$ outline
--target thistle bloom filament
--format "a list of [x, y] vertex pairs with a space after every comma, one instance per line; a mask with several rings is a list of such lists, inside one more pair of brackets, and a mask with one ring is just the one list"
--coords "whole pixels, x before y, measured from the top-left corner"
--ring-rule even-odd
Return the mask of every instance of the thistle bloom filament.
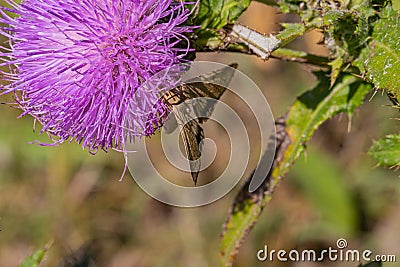
[[[110, 148], [122, 149], [124, 139], [151, 135], [160, 124], [166, 109], [161, 101], [154, 103], [154, 98], [158, 96], [158, 92], [143, 89], [139, 86], [147, 79], [156, 73], [175, 64], [182, 62], [190, 51], [189, 42], [185, 34], [192, 32], [192, 27], [184, 25], [190, 14], [185, 3], [168, 0], [25, 0], [21, 5], [8, 0], [9, 7], [0, 8], [1, 34], [10, 39], [10, 48], [2, 47], [0, 54], [2, 61], [1, 65], [9, 67], [10, 71], [2, 74], [9, 83], [1, 89], [1, 93], [15, 93], [17, 103], [23, 111], [22, 116], [29, 114], [42, 124], [42, 132], [47, 132], [54, 139], [54, 143], [61, 143], [65, 141], [77, 141], [83, 147], [95, 152], [100, 148], [106, 151]], [[138, 113], [131, 118], [127, 118], [127, 109], [132, 100]], [[123, 127], [125, 120], [133, 120], [134, 127], [127, 132]]]

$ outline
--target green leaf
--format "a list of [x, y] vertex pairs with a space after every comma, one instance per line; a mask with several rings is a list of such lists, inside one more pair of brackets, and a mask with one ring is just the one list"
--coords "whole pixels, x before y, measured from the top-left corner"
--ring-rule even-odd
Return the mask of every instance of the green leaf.
[[355, 109], [363, 103], [365, 95], [370, 91], [371, 87], [358, 79], [350, 75], [344, 75], [331, 90], [327, 89], [330, 85], [324, 73], [319, 72], [317, 75], [320, 82], [316, 88], [302, 95], [290, 110], [289, 116], [287, 119], [287, 131], [292, 142], [286, 153], [291, 162], [295, 160], [304, 150], [304, 145], [311, 137], [314, 132], [322, 123], [340, 112], [345, 112], [351, 116]]
[[200, 0], [198, 8], [197, 15], [195, 19], [195, 24], [201, 26], [200, 29], [220, 29], [228, 24], [234, 23], [237, 19], [247, 8], [250, 4], [252, 0]]
[[400, 9], [400, 0], [392, 0], [392, 4], [393, 8], [395, 11], [399, 11]]
[[348, 62], [358, 57], [369, 35], [369, 30], [370, 26], [368, 22], [369, 19], [373, 14], [369, 8], [364, 8], [357, 11], [358, 12], [347, 10], [332, 10], [327, 12], [323, 19], [323, 24], [326, 29], [327, 35], [327, 46], [331, 51], [333, 53], [340, 57], [342, 62]]
[[289, 162], [294, 162], [304, 150], [304, 145], [311, 137], [314, 132], [322, 123], [340, 112], [345, 112], [351, 116], [356, 108], [362, 104], [365, 96], [370, 91], [371, 86], [362, 82], [357, 78], [351, 75], [345, 75], [340, 77], [333, 88], [329, 91], [330, 84], [329, 80], [324, 73], [319, 72], [317, 75], [320, 81], [316, 88], [302, 95], [292, 107], [287, 118], [287, 132], [292, 142], [285, 154]]
[[372, 35], [366, 47], [362, 51], [360, 57], [353, 63], [364, 73], [367, 80], [372, 81], [377, 88], [387, 90], [399, 99], [400, 95], [400, 41], [400, 33], [399, 29], [400, 25], [398, 13], [392, 9], [391, 5], [387, 5], [384, 9], [378, 20], [374, 23]]
[[220, 30], [224, 27], [235, 22], [240, 15], [245, 11], [250, 4], [252, 0], [243, 0], [239, 1], [235, 0], [201, 0], [199, 3], [195, 12], [194, 24], [200, 26], [195, 32], [197, 33], [196, 46], [197, 50], [201, 50], [205, 48], [212, 50], [222, 46], [224, 42], [225, 32]]
[[342, 56], [339, 55], [338, 57], [329, 63], [329, 64], [331, 67], [331, 85], [333, 85], [334, 84], [336, 80], [339, 76], [340, 75], [343, 64], [343, 60]]
[[330, 90], [330, 80], [326, 73], [320, 72], [316, 74], [319, 79], [318, 85], [312, 90], [300, 96], [291, 108], [286, 119], [286, 128], [284, 122], [280, 122], [277, 126], [277, 133], [278, 145], [275, 159], [274, 168], [268, 175], [267, 179], [263, 187], [250, 194], [248, 191], [248, 185], [249, 181], [244, 185], [236, 198], [223, 229], [220, 251], [220, 266], [231, 266], [234, 257], [240, 245], [259, 217], [264, 206], [270, 201], [273, 191], [290, 168], [304, 150], [307, 143], [315, 131], [322, 123], [340, 112], [345, 112], [351, 115], [357, 107], [361, 105], [366, 95], [371, 89], [370, 85], [351, 75], [345, 75], [338, 77], [336, 84]]
[[48, 249], [48, 247], [46, 247], [37, 251], [32, 255], [26, 258], [19, 266], [20, 267], [38, 267], [41, 262], [43, 259]]
[[299, 0], [301, 1], [293, 0], [276, 0], [277, 4], [278, 5], [281, 12], [284, 13], [295, 13], [300, 14], [300, 5], [303, 4], [304, 6], [305, 2], [306, 1]]
[[196, 50], [199, 51], [205, 49], [213, 51], [218, 49], [219, 47], [223, 47], [224, 43], [223, 36], [224, 35], [219, 32], [221, 31], [210, 29], [204, 29], [206, 30], [201, 30], [201, 33], [198, 33], [198, 37], [196, 40]]
[[384, 138], [374, 142], [372, 146], [369, 151], [369, 153], [373, 158], [377, 160], [380, 165], [392, 167], [395, 166], [400, 166], [400, 137], [399, 133], [394, 135], [389, 135]]
[[304, 24], [302, 23], [282, 23], [282, 25], [284, 28], [284, 30], [279, 33], [276, 37], [284, 43], [282, 44], [285, 44], [293, 40], [298, 37], [303, 35], [306, 31], [306, 28]]

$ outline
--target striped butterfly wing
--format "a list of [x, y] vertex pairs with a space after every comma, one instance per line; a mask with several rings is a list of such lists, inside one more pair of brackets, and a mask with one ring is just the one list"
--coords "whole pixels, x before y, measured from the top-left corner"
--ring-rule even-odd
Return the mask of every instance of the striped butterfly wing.
[[202, 151], [202, 142], [204, 138], [204, 133], [202, 128], [199, 123], [195, 120], [191, 120], [182, 127], [180, 134], [185, 148], [187, 159], [189, 160], [189, 164], [191, 172], [192, 179], [195, 185], [197, 184], [198, 175], [201, 167], [201, 163], [200, 159]]
[[[206, 121], [210, 117], [214, 110], [216, 102], [203, 99], [199, 99], [199, 101], [195, 101], [195, 105], [188, 105], [185, 101], [196, 98], [206, 97], [218, 100], [222, 95], [233, 78], [234, 72], [238, 65], [233, 63], [231, 65], [187, 81], [183, 84], [167, 92], [163, 96], [163, 100], [173, 109], [174, 114], [168, 117], [164, 124], [163, 128], [166, 133], [172, 133], [179, 125], [181, 138], [184, 144], [187, 159], [189, 160], [192, 179], [196, 185], [201, 165], [200, 159], [202, 151], [202, 141], [204, 138], [204, 132], [200, 124]], [[193, 119], [193, 115], [198, 118]], [[187, 116], [192, 116], [191, 118]]]

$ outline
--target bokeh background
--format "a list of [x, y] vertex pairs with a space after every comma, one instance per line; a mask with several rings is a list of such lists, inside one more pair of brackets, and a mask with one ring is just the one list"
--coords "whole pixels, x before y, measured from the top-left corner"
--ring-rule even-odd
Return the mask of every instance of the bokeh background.
[[[17, 118], [21, 111], [2, 103], [0, 112], [0, 267], [16, 266], [36, 250], [50, 244], [49, 250], [41, 266], [93, 266], [134, 267], [138, 266], [171, 267], [189, 266], [196, 267], [216, 266], [221, 227], [238, 188], [219, 201], [201, 208], [175, 208], [160, 203], [147, 196], [135, 183], [129, 173], [119, 182], [124, 166], [124, 156], [117, 152], [90, 154], [74, 143], [53, 147], [42, 147], [29, 143], [38, 140], [50, 142], [47, 137], [33, 130], [33, 119], [29, 117]], [[281, 184], [253, 230], [242, 246], [234, 266], [356, 266], [356, 263], [262, 263], [257, 261], [256, 253], [266, 245], [272, 249], [323, 249], [335, 245], [338, 238], [346, 238], [351, 249], [369, 249], [380, 254], [395, 254], [400, 262], [400, 223], [400, 187], [399, 172], [376, 167], [375, 162], [366, 153], [373, 140], [385, 134], [399, 131], [398, 112], [390, 107], [390, 102], [379, 92], [351, 118], [351, 131], [348, 133], [349, 117], [338, 116], [323, 125], [309, 144], [306, 155], [299, 160]], [[285, 113], [298, 94], [310, 88], [315, 82], [310, 67], [273, 60], [264, 62], [254, 57], [236, 54], [213, 53], [198, 55], [198, 60], [209, 60], [225, 63], [239, 62], [239, 68], [256, 82], [263, 90], [276, 118]], [[241, 22], [268, 34], [279, 30], [278, 21], [297, 21], [296, 17], [277, 14], [275, 10], [254, 2], [241, 19]], [[318, 42], [322, 40], [321, 32], [310, 32], [290, 46], [326, 56], [327, 52]], [[221, 160], [204, 172], [199, 179], [219, 172], [226, 162]], [[224, 154], [226, 134], [214, 134]], [[12, 96], [1, 96], [1, 102], [12, 102]], [[214, 125], [205, 125], [207, 131], [212, 134]], [[188, 179], [190, 185], [190, 178], [187, 174], [177, 179]], [[394, 262], [383, 266], [399, 266]], [[235, 100], [224, 96], [227, 102]], [[158, 143], [156, 135], [152, 144]], [[158, 153], [153, 153], [155, 163]]]

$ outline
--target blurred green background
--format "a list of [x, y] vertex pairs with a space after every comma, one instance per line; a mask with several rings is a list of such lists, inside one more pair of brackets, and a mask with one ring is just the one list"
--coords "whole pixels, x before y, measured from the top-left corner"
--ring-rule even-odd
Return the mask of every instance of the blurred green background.
[[[22, 112], [7, 105], [0, 105], [0, 266], [16, 266], [36, 250], [52, 243], [41, 266], [96, 266], [131, 267], [136, 266], [173, 267], [188, 266], [197, 267], [216, 266], [220, 231], [234, 197], [235, 191], [213, 204], [199, 208], [175, 208], [160, 203], [147, 196], [135, 183], [129, 173], [119, 182], [125, 164], [122, 154], [115, 152], [106, 153], [100, 152], [94, 156], [83, 150], [76, 143], [64, 144], [58, 147], [42, 147], [28, 143], [38, 140], [50, 142], [45, 136], [33, 131], [33, 119], [29, 117], [15, 118]], [[356, 263], [262, 263], [257, 261], [256, 252], [266, 244], [272, 249], [323, 249], [336, 244], [337, 239], [346, 238], [351, 249], [368, 249], [381, 254], [396, 254], [399, 261], [400, 241], [400, 186], [399, 173], [377, 167], [366, 153], [373, 140], [387, 133], [399, 132], [398, 112], [390, 107], [386, 97], [378, 93], [355, 114], [351, 121], [351, 130], [348, 134], [348, 117], [339, 115], [321, 127], [308, 146], [307, 153], [299, 160], [280, 186], [252, 232], [243, 245], [234, 266], [356, 266]], [[254, 57], [235, 54], [198, 54], [198, 60], [209, 60], [226, 63], [239, 62], [239, 68], [262, 88], [276, 117], [285, 113], [298, 94], [310, 88], [315, 81], [310, 67], [273, 60], [264, 62]], [[278, 31], [278, 21], [296, 21], [295, 17], [281, 15], [259, 3], [253, 3], [240, 21], [266, 33]], [[291, 46], [327, 56], [323, 47], [314, 44], [322, 40], [321, 33], [311, 32]], [[225, 164], [217, 164], [202, 176], [216, 172]], [[12, 96], [1, 96], [1, 102], [12, 102]], [[383, 266], [399, 266], [394, 262]]]

